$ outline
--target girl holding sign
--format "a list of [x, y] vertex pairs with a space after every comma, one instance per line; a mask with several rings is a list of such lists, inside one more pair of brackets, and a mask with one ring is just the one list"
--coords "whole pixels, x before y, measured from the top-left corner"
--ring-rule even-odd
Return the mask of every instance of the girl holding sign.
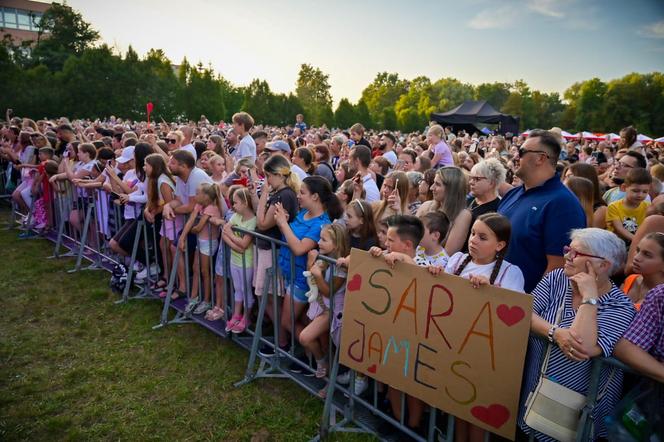
[[[516, 266], [504, 260], [511, 233], [511, 225], [509, 219], [496, 213], [488, 213], [478, 217], [471, 229], [468, 244], [469, 254], [458, 252], [450, 258], [444, 271], [468, 279], [475, 289], [480, 286], [489, 284], [512, 290], [523, 292], [524, 279], [521, 270]], [[461, 419], [456, 418], [455, 441], [484, 441], [484, 430]], [[442, 268], [429, 266], [429, 271], [435, 275], [439, 274]]]

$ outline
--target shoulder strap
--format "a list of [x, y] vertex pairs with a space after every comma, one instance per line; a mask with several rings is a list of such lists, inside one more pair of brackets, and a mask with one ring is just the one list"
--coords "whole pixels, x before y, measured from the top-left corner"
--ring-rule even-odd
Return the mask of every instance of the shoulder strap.
[[[551, 349], [554, 344], [549, 342], [547, 346], [547, 351], [543, 362], [540, 374], [542, 378], [545, 374], [547, 367], [548, 369], [548, 364], [550, 356]], [[566, 292], [562, 297], [561, 303], [558, 308], [555, 320], [554, 325], [559, 325], [564, 309]]]
[[[512, 265], [509, 263], [507, 263], [507, 267], [503, 270], [499, 280], [498, 281], [498, 285], [502, 287], [502, 281], [504, 278], [508, 270]], [[503, 260], [501, 263], [501, 269], [499, 269], [499, 273], [502, 269], [502, 265], [507, 262]]]

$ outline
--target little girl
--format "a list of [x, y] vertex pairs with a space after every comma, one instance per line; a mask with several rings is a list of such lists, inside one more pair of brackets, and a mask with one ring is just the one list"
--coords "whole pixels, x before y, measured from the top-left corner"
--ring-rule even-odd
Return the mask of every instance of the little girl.
[[[313, 250], [308, 253], [309, 263], [309, 270], [313, 276], [321, 296], [314, 302], [310, 302], [307, 316], [311, 321], [301, 332], [299, 338], [300, 343], [314, 356], [317, 366], [315, 375], [318, 379], [326, 376], [329, 365], [326, 354], [328, 343], [328, 333], [330, 329], [330, 287], [328, 283], [331, 276], [334, 290], [332, 309], [334, 313], [331, 330], [333, 334], [339, 330], [341, 322], [337, 315], [343, 311], [343, 302], [345, 291], [346, 272], [339, 266], [334, 266], [334, 274], [331, 267], [322, 261], [317, 261], [318, 251]], [[345, 229], [340, 224], [329, 224], [323, 226], [318, 244], [320, 254], [332, 258], [336, 258], [349, 254], [349, 246]]]
[[[175, 183], [164, 158], [159, 154], [150, 154], [145, 159], [144, 169], [147, 179], [147, 192], [148, 196], [144, 214], [147, 221], [153, 223], [161, 214], [164, 205], [172, 201], [174, 197]], [[159, 235], [162, 260], [162, 275], [152, 288], [160, 291], [159, 296], [163, 298], [167, 295], [166, 287], [174, 257], [171, 251], [171, 244], [175, 239], [176, 233], [181, 227], [181, 218], [177, 217], [173, 220], [162, 220]]]
[[[480, 215], [472, 226], [468, 243], [469, 253], [457, 252], [449, 260], [444, 271], [468, 279], [475, 289], [482, 285], [489, 284], [516, 291], [523, 292], [524, 280], [521, 270], [516, 266], [504, 260], [511, 233], [511, 225], [509, 219], [496, 213], [489, 213]], [[484, 440], [484, 430], [456, 417], [456, 440]], [[435, 275], [439, 274], [442, 267], [430, 266], [429, 271]]]
[[[216, 184], [203, 183], [197, 188], [195, 199], [196, 204], [178, 241], [178, 246], [183, 253], [187, 246], [187, 233], [195, 233], [198, 237], [198, 252], [194, 258], [193, 267], [194, 271], [191, 296], [184, 313], [200, 315], [210, 309], [211, 289], [210, 259], [218, 248], [219, 228], [208, 221], [213, 217], [220, 217], [220, 212], [218, 204], [219, 195]], [[199, 289], [199, 276], [203, 280], [203, 302], [198, 295]], [[198, 223], [195, 219], [200, 216]]]
[[248, 234], [244, 234], [231, 230], [235, 226], [254, 231], [256, 227], [256, 218], [251, 195], [248, 189], [243, 187], [236, 190], [232, 197], [232, 206], [235, 213], [224, 227], [222, 237], [231, 249], [231, 256], [230, 271], [234, 289], [234, 313], [226, 326], [226, 330], [237, 334], [244, 332], [249, 323], [249, 315], [254, 302], [251, 286], [251, 282], [253, 278], [253, 237]]
[[664, 283], [664, 233], [660, 232], [654, 232], [645, 236], [638, 243], [636, 247], [636, 252], [632, 261], [632, 269], [633, 273], [626, 278], [622, 288], [624, 292], [634, 303], [635, 307], [639, 310], [642, 302], [649, 290], [659, 285]]
[[524, 293], [524, 279], [521, 270], [516, 266], [504, 260], [511, 233], [511, 225], [509, 219], [496, 213], [488, 213], [478, 217], [472, 227], [468, 243], [469, 254], [458, 252], [451, 256], [444, 271], [468, 279], [474, 287], [488, 284]]
[[[225, 250], [225, 244], [222, 239], [219, 244], [215, 261], [215, 266], [214, 270], [215, 274], [215, 306], [206, 313], [205, 319], [209, 321], [216, 321], [225, 318], [225, 307], [226, 303], [225, 294], [226, 287], [225, 270], [225, 265], [227, 253]], [[222, 217], [211, 217], [210, 222], [214, 225], [222, 227], [229, 222], [231, 218], [235, 213], [232, 208], [228, 208], [223, 197], [219, 200]], [[232, 202], [235, 192], [243, 186], [238, 185], [234, 185], [229, 188], [229, 198]], [[220, 192], [222, 186], [217, 186]]]
[[208, 160], [208, 167], [211, 174], [211, 178], [214, 183], [218, 185], [222, 185], [226, 177], [226, 166], [224, 158], [218, 155], [214, 154]]

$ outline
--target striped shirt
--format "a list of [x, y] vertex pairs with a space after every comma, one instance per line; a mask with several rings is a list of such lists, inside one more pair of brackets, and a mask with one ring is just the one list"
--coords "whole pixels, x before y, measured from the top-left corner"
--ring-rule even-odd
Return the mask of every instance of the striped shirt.
[[[616, 343], [629, 326], [635, 314], [635, 310], [630, 299], [612, 283], [612, 288], [600, 298], [597, 312], [598, 342], [604, 357], [610, 356]], [[557, 269], [544, 276], [533, 291], [533, 312], [549, 322], [554, 324], [558, 309], [564, 297], [564, 306], [559, 326], [563, 328], [570, 328], [576, 315], [572, 302], [572, 289], [571, 282], [561, 269]], [[550, 379], [581, 394], [587, 394], [591, 371], [591, 361], [575, 362], [566, 358], [557, 345], [553, 345], [545, 375]], [[623, 373], [616, 369], [610, 379], [612, 368], [603, 365], [600, 375], [599, 392], [603, 393], [593, 413], [594, 427], [594, 439], [608, 436], [602, 419], [611, 413], [621, 394]], [[536, 337], [530, 337], [528, 347], [521, 396], [521, 406], [519, 412], [519, 425], [527, 434], [531, 431], [524, 421], [525, 403], [528, 396], [538, 385], [541, 367], [548, 343]], [[535, 437], [542, 441], [554, 441], [554, 439], [535, 431]]]
[[661, 362], [664, 362], [664, 284], [660, 284], [652, 289], [648, 292], [634, 321], [625, 333], [624, 338], [648, 352]]

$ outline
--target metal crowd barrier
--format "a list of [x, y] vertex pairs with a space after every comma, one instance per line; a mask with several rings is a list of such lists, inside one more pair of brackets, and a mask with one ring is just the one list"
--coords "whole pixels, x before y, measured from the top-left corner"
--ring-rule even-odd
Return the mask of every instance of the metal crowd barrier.
[[[233, 231], [269, 242], [272, 265], [267, 271], [265, 284], [259, 300], [256, 321], [241, 334], [227, 333], [224, 328], [226, 320], [214, 321], [186, 312], [186, 305], [193, 296], [205, 297], [200, 268], [195, 274], [198, 280], [196, 293], [192, 293], [192, 274], [188, 246], [182, 253], [174, 240], [174, 258], [170, 261], [168, 248], [160, 263], [158, 249], [160, 245], [157, 229], [144, 218], [141, 205], [135, 207], [137, 233], [134, 238], [127, 268], [127, 283], [118, 303], [125, 303], [133, 299], [161, 299], [151, 287], [155, 275], [151, 274], [151, 264], [167, 267], [168, 277], [166, 286], [162, 290], [166, 292], [157, 329], [171, 324], [198, 323], [221, 337], [229, 338], [250, 352], [244, 378], [235, 384], [238, 388], [259, 378], [287, 378], [315, 395], [325, 390], [324, 406], [318, 435], [313, 440], [323, 439], [333, 432], [362, 432], [375, 435], [384, 440], [402, 440], [407, 437], [419, 441], [450, 441], [454, 439], [454, 417], [429, 406], [423, 417], [425, 431], [422, 435], [406, 426], [406, 395], [401, 392], [401, 413], [398, 419], [391, 415], [380, 402], [379, 383], [371, 379], [368, 391], [358, 396], [354, 391], [355, 372], [351, 372], [349, 386], [344, 386], [336, 382], [340, 367], [338, 349], [334, 342], [332, 323], [335, 316], [333, 278], [336, 261], [321, 255], [318, 257], [330, 266], [330, 306], [328, 338], [328, 369], [327, 380], [314, 378], [315, 367], [303, 361], [301, 349], [295, 338], [296, 321], [293, 302], [290, 308], [290, 345], [288, 351], [279, 347], [281, 319], [280, 298], [282, 286], [294, 287], [295, 260], [292, 254], [289, 262], [291, 279], [283, 282], [278, 265], [278, 247], [287, 247], [287, 243], [256, 232], [234, 227]], [[57, 234], [45, 236], [55, 242], [54, 257], [76, 257], [75, 271], [82, 270], [81, 263], [84, 258], [92, 263], [87, 269], [107, 268], [124, 260], [112, 253], [108, 241], [122, 226], [124, 221], [119, 206], [110, 202], [110, 196], [102, 190], [90, 191], [83, 199], [69, 182], [63, 182], [54, 190], [51, 202]], [[212, 305], [217, 305], [218, 297], [224, 297], [223, 309], [227, 320], [233, 310], [235, 285], [230, 270], [231, 248], [220, 239], [222, 254], [223, 281], [219, 289], [215, 281], [215, 250], [209, 249], [209, 298]], [[627, 372], [634, 373], [631, 369], [613, 358], [594, 358], [587, 402], [580, 419], [577, 441], [591, 440], [592, 414], [597, 401], [600, 370], [605, 363]], [[138, 292], [133, 294], [132, 278], [141, 242], [149, 275], [142, 283], [136, 284]], [[253, 297], [252, 283], [247, 279], [248, 265], [244, 252], [242, 265], [245, 313], [251, 303], [249, 297]], [[85, 214], [80, 232], [72, 226], [70, 220], [72, 210], [83, 210]], [[273, 333], [266, 332], [265, 319], [269, 295], [271, 300]], [[185, 286], [185, 294], [176, 300], [170, 297], [176, 290], [176, 286]], [[184, 282], [178, 278], [178, 265], [180, 259], [184, 260]], [[261, 346], [271, 348], [275, 356], [262, 356], [259, 350]], [[305, 373], [293, 373], [286, 364], [298, 365]], [[171, 224], [173, 231], [177, 230], [175, 220], [161, 220]], [[69, 252], [60, 254], [61, 246], [68, 248]], [[196, 254], [201, 263], [200, 251], [197, 243]], [[169, 319], [170, 309], [175, 310], [175, 316]], [[485, 440], [489, 440], [489, 432], [485, 432]]]

